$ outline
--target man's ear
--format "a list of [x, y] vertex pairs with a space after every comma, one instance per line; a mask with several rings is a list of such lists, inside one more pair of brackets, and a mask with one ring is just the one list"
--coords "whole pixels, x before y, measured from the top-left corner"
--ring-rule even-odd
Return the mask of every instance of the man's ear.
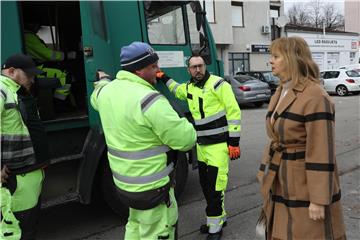
[[8, 74], [11, 76], [13, 76], [15, 74], [15, 70], [17, 70], [13, 67], [11, 67], [7, 69]]

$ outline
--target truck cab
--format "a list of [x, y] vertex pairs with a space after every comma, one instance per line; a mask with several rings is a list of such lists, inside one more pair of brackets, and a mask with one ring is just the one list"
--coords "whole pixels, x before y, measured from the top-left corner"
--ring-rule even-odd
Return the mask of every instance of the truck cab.
[[[93, 194], [102, 195], [111, 208], [118, 213], [125, 214], [127, 210], [117, 195], [107, 160], [107, 151], [99, 116], [89, 103], [97, 70], [100, 69], [114, 76], [120, 69], [120, 48], [134, 41], [148, 42], [160, 57], [159, 64], [162, 70], [180, 82], [187, 82], [190, 77], [187, 72], [186, 61], [194, 51], [200, 51], [204, 58], [211, 73], [222, 76], [222, 63], [216, 59], [216, 48], [205, 15], [199, 1], [58, 1], [25, 1], [13, 2], [1, 1], [1, 59], [2, 63], [10, 55], [21, 52], [27, 55], [24, 35], [28, 24], [40, 24], [41, 28], [38, 34], [48, 47], [64, 52], [76, 52], [76, 59], [66, 59], [60, 63], [56, 62], [37, 62], [37, 64], [46, 64], [54, 68], [61, 68], [71, 75], [70, 81], [72, 98], [68, 109], [57, 108], [53, 94], [56, 87], [43, 79], [35, 85], [34, 95], [37, 99], [40, 115], [48, 135], [51, 159], [50, 164], [45, 170], [46, 174], [42, 195], [43, 202], [42, 207], [47, 207], [73, 201], [79, 201], [85, 204], [90, 203]], [[178, 159], [176, 194], [180, 194], [185, 186], [188, 170], [188, 164], [194, 157], [192, 152], [184, 153], [180, 152], [176, 154]], [[176, 111], [183, 116], [190, 116], [186, 103], [176, 100], [162, 83], [158, 83], [156, 88], [167, 97]]]

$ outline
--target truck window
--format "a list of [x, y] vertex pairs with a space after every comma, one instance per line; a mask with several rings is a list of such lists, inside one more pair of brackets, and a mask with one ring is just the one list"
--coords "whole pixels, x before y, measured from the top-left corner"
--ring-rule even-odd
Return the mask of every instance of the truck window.
[[146, 11], [147, 23], [148, 36], [150, 44], [164, 44], [177, 45], [186, 43], [185, 38], [184, 22], [183, 18], [183, 14], [181, 6], [173, 6], [170, 8], [168, 8], [168, 12], [164, 13], [165, 12], [156, 12], [156, 10], [151, 11]]
[[107, 37], [106, 24], [105, 19], [103, 2], [101, 1], [92, 1], [88, 4], [90, 4], [91, 14], [91, 20], [93, 29], [96, 35], [97, 35], [106, 41], [107, 41]]

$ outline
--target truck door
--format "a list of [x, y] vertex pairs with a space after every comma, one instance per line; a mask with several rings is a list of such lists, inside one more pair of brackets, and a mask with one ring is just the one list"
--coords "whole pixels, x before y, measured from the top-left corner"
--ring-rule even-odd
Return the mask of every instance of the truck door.
[[21, 48], [22, 44], [21, 39], [22, 39], [20, 29], [20, 24], [18, 10], [18, 3], [15, 1], [1, 1], [1, 33], [2, 31], [1, 38], [1, 60], [2, 64], [10, 55], [17, 53], [23, 52]]
[[[108, 28], [108, 20], [106, 12], [106, 7], [103, 1], [80, 1], [81, 20], [82, 28], [82, 36], [84, 56], [84, 62], [86, 75], [88, 95], [87, 97], [89, 98], [93, 88], [93, 83], [95, 80], [95, 75], [98, 68], [114, 76], [115, 66], [114, 53], [111, 49]], [[99, 119], [98, 114], [88, 104], [89, 120], [91, 126], [99, 125]]]

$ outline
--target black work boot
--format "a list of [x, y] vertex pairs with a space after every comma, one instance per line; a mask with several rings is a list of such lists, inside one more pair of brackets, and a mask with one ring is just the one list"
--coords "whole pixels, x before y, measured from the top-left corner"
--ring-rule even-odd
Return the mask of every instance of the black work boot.
[[206, 239], [207, 240], [221, 240], [222, 232], [222, 230], [219, 231], [221, 232], [213, 233], [209, 233]]
[[[205, 224], [204, 224], [200, 226], [200, 233], [203, 234], [208, 234], [209, 232], [209, 226]], [[226, 227], [227, 225], [227, 221], [225, 221], [222, 226], [222, 228]]]

